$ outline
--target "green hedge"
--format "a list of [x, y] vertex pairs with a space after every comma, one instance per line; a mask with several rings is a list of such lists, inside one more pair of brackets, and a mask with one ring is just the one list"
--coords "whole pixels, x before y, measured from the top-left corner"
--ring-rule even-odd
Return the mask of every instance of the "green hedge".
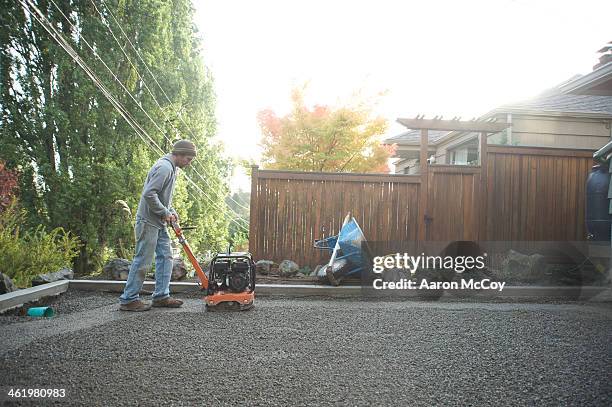
[[49, 232], [41, 225], [32, 230], [22, 230], [26, 215], [25, 210], [18, 208], [17, 203], [13, 203], [0, 214], [0, 271], [9, 276], [18, 287], [29, 287], [33, 278], [40, 274], [57, 271], [64, 267], [71, 267], [72, 261], [78, 254], [80, 243], [78, 238], [58, 227]]

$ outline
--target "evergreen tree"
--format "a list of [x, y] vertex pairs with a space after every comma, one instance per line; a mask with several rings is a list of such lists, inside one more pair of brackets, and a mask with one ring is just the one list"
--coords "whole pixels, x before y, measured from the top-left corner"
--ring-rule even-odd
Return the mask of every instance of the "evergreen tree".
[[[131, 225], [117, 214], [116, 200], [123, 200], [135, 211], [146, 172], [161, 153], [150, 150], [83, 71], [18, 1], [0, 0], [2, 10], [0, 33], [0, 160], [20, 172], [20, 202], [28, 210], [30, 224], [43, 224], [52, 228], [61, 226], [79, 236], [83, 245], [76, 264], [76, 271], [87, 272], [97, 266], [105, 248], [116, 249], [121, 236], [131, 233]], [[215, 189], [204, 183], [191, 171], [190, 175], [207, 194], [208, 198], [180, 177], [174, 204], [183, 220], [199, 227], [189, 238], [197, 248], [218, 249], [224, 246], [229, 221], [224, 214], [228, 164], [222, 157], [220, 147], [210, 142], [215, 130], [213, 79], [203, 62], [200, 41], [193, 23], [193, 10], [190, 0], [100, 0], [37, 0], [36, 5], [96, 73], [101, 80], [162, 149], [169, 151], [173, 141], [180, 138], [191, 138], [199, 147], [198, 170]], [[110, 69], [112, 75], [88, 47], [88, 42]], [[113, 78], [117, 77], [126, 90]]]

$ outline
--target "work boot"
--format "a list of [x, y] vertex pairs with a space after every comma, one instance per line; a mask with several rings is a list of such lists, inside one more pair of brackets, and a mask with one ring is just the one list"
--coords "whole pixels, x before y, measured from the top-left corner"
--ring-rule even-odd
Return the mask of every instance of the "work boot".
[[133, 312], [147, 311], [151, 309], [151, 302], [147, 301], [137, 300], [126, 304], [121, 304], [120, 306], [120, 310], [123, 311], [135, 311]]
[[153, 300], [152, 305], [154, 307], [159, 307], [176, 308], [181, 307], [183, 303], [181, 300], [170, 297], [168, 297], [161, 299], [157, 300]]

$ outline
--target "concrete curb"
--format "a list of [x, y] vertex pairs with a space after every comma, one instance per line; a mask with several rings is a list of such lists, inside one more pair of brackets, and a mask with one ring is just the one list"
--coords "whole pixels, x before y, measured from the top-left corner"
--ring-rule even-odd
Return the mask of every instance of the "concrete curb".
[[[357, 286], [346, 286], [340, 287], [305, 285], [272, 284], [257, 284], [256, 289], [257, 296], [318, 296], [341, 297], [357, 297], [362, 295], [361, 287]], [[99, 291], [122, 292], [125, 285], [125, 281], [101, 280], [70, 280], [70, 287], [82, 290], [93, 291]], [[170, 287], [172, 292], [177, 293], [190, 291], [195, 292], [199, 290], [200, 284], [191, 282], [171, 282]], [[144, 281], [143, 289], [149, 291], [154, 289], [154, 281]]]
[[69, 280], [62, 280], [54, 282], [16, 291], [0, 295], [0, 312], [2, 312], [22, 305], [26, 303], [39, 300], [40, 298], [58, 295], [68, 290], [69, 286]]
[[[539, 298], [601, 302], [612, 302], [612, 287], [597, 287], [593, 286], [577, 287], [510, 286], [504, 288], [502, 292], [489, 290], [471, 294], [464, 292], [450, 293], [447, 289], [439, 298], [456, 298], [460, 297], [476, 299], [509, 298]], [[316, 296], [336, 298], [418, 298], [424, 294], [416, 290], [383, 290], [363, 289], [359, 286], [342, 286], [338, 287], [318, 285], [258, 284], [256, 290], [257, 296], [264, 297], [280, 296], [285, 297], [309, 297]], [[71, 288], [80, 290], [122, 292], [125, 285], [125, 281], [99, 280], [63, 280], [59, 281], [0, 295], [0, 313], [5, 311], [42, 298], [60, 294]], [[171, 291], [177, 293], [195, 291], [199, 291], [199, 284], [190, 282], [171, 282]], [[145, 281], [143, 289], [151, 292], [154, 288], [154, 281]]]
[[[105, 280], [70, 280], [70, 288], [88, 291], [122, 292], [125, 285], [125, 281]], [[171, 282], [170, 286], [172, 292], [196, 291], [200, 285], [196, 283], [186, 282]], [[145, 281], [143, 285], [143, 290], [150, 291], [154, 291], [155, 281]]]
[[[455, 293], [450, 293], [449, 290], [444, 291], [443, 297], [450, 297], [493, 298], [553, 298], [573, 300], [581, 300], [598, 299], [602, 301], [612, 301], [612, 287], [589, 286], [577, 287], [554, 286], [550, 287], [540, 286], [512, 286], [504, 288], [502, 292], [490, 290], [483, 291], [470, 295], [469, 292], [459, 290]], [[256, 289], [257, 296], [284, 296], [297, 297], [320, 296], [340, 298], [370, 297], [379, 298], [399, 298], [404, 297], [417, 298], [422, 295], [421, 290], [403, 290], [399, 292], [392, 290], [382, 290], [364, 289], [359, 286], [339, 286], [276, 284], [257, 284]], [[70, 280], [70, 287], [85, 290], [95, 290], [117, 292], [122, 292], [125, 281], [99, 280]], [[171, 282], [171, 291], [176, 293], [190, 291], [195, 291], [199, 290], [199, 284], [190, 282]], [[143, 288], [152, 292], [154, 286], [154, 281], [145, 281]]]

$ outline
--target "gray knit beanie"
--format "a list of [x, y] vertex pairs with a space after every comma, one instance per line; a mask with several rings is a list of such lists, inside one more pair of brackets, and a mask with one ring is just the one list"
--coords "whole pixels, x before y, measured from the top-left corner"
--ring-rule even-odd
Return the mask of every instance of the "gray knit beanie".
[[197, 149], [194, 143], [189, 140], [179, 140], [173, 145], [172, 154], [179, 155], [186, 155], [195, 157], [197, 154]]

